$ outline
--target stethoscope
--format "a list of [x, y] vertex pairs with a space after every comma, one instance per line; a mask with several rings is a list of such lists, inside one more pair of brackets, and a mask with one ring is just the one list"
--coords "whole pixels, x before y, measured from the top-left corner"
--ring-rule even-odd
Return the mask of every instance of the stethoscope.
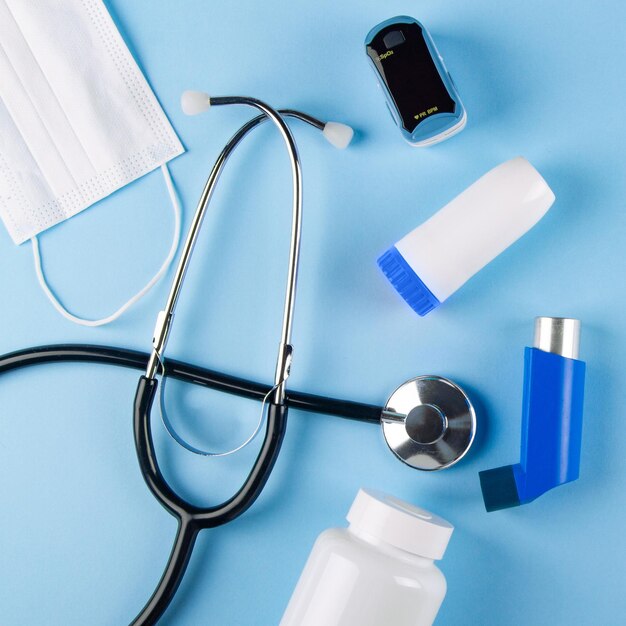
[[[451, 466], [464, 456], [473, 442], [476, 425], [475, 411], [466, 394], [453, 382], [437, 376], [422, 376], [406, 382], [396, 389], [383, 407], [286, 390], [292, 359], [291, 333], [298, 271], [302, 210], [301, 167], [294, 138], [283, 118], [298, 119], [320, 130], [336, 147], [346, 147], [353, 132], [343, 125], [323, 122], [301, 112], [290, 110], [277, 111], [257, 99], [242, 97], [212, 97], [196, 92], [185, 92], [182, 106], [188, 114], [198, 113], [212, 106], [239, 104], [252, 106], [263, 113], [241, 127], [226, 145], [215, 162], [202, 193], [188, 233], [165, 307], [158, 315], [150, 354], [125, 349], [87, 345], [57, 345], [23, 350], [0, 357], [0, 373], [41, 363], [76, 362], [98, 363], [146, 370], [139, 380], [134, 402], [134, 437], [140, 470], [152, 494], [178, 521], [177, 533], [169, 559], [156, 590], [132, 624], [136, 626], [156, 623], [174, 597], [188, 565], [198, 533], [203, 529], [217, 527], [235, 519], [247, 510], [260, 494], [275, 464], [285, 433], [288, 408], [381, 424], [386, 441], [396, 456], [410, 466], [424, 470], [436, 470]], [[229, 157], [245, 136], [262, 122], [270, 119], [278, 129], [290, 155], [293, 184], [293, 208], [288, 270], [282, 325], [273, 386], [267, 385], [166, 358], [164, 354], [182, 285], [209, 202], [220, 175]], [[188, 503], [170, 487], [160, 471], [151, 433], [151, 414], [159, 382], [158, 377], [165, 374], [171, 378], [263, 402], [266, 407], [265, 429], [261, 446], [251, 470], [240, 488], [231, 498], [216, 506], [200, 507]]]

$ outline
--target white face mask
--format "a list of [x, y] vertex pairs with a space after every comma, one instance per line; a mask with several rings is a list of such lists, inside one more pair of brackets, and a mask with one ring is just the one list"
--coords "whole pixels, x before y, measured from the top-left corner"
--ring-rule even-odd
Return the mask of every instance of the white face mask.
[[[178, 205], [164, 163], [183, 152], [183, 148], [154, 95], [116, 28], [101, 0], [0, 0], [0, 216], [16, 245], [34, 237], [40, 232], [74, 215], [132, 181], [162, 165], [175, 210]], [[174, 256], [177, 242], [177, 236], [161, 272], [134, 298], [113, 316], [89, 324], [96, 325], [112, 320], [150, 288], [164, 272]], [[40, 278], [49, 296], [54, 297], [45, 282], [41, 268], [37, 241], [33, 238], [33, 248]]]

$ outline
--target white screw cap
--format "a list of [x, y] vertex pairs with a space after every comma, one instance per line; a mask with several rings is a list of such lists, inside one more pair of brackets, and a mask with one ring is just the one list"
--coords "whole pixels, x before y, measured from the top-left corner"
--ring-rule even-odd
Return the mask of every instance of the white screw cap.
[[443, 557], [454, 528], [449, 522], [425, 510], [402, 501], [392, 496], [374, 490], [360, 489], [347, 516], [352, 530], [369, 534], [397, 548], [428, 559], [438, 560]]
[[196, 115], [210, 109], [210, 98], [208, 94], [203, 92], [191, 90], [185, 90], [181, 96], [181, 107], [184, 113], [188, 115]]
[[324, 137], [334, 146], [339, 149], [345, 149], [350, 143], [354, 135], [354, 131], [350, 126], [336, 122], [327, 122], [324, 127], [323, 132]]

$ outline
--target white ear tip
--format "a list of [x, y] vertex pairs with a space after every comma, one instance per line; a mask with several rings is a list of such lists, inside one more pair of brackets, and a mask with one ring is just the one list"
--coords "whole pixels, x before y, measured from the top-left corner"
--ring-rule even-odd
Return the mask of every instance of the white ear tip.
[[184, 113], [188, 115], [196, 115], [209, 109], [210, 105], [210, 99], [208, 94], [200, 91], [187, 90], [182, 93], [181, 98], [181, 107]]
[[354, 131], [351, 127], [341, 123], [333, 122], [327, 122], [323, 130], [324, 137], [334, 146], [339, 149], [345, 149], [350, 143], [354, 135]]

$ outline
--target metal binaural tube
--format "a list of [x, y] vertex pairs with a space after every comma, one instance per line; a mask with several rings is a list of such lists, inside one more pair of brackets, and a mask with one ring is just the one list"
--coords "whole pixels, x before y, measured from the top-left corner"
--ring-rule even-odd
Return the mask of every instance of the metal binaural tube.
[[579, 359], [580, 331], [581, 325], [579, 320], [570, 318], [548, 317], [536, 317], [535, 323], [533, 347], [548, 352], [560, 355], [566, 358], [575, 359]]
[[271, 400], [277, 404], [283, 404], [285, 400], [285, 381], [289, 374], [292, 351], [290, 343], [299, 260], [302, 214], [302, 178], [299, 157], [294, 139], [282, 116], [294, 117], [323, 130], [324, 124], [315, 118], [293, 110], [278, 112], [257, 99], [244, 97], [211, 97], [211, 105], [222, 105], [241, 104], [251, 106], [261, 111], [262, 115], [250, 121], [235, 134], [221, 152], [209, 176], [202, 193], [187, 236], [165, 308], [159, 316], [153, 338], [153, 349], [146, 371], [147, 378], [154, 378], [158, 369], [159, 357], [163, 352], [168, 339], [173, 316], [184, 279], [203, 220], [214, 189], [221, 173], [230, 155], [247, 133], [265, 119], [272, 121], [276, 125], [286, 144], [290, 157], [293, 182], [293, 201], [292, 222], [287, 280], [285, 295], [281, 340], [279, 344], [275, 377], [275, 390]]

